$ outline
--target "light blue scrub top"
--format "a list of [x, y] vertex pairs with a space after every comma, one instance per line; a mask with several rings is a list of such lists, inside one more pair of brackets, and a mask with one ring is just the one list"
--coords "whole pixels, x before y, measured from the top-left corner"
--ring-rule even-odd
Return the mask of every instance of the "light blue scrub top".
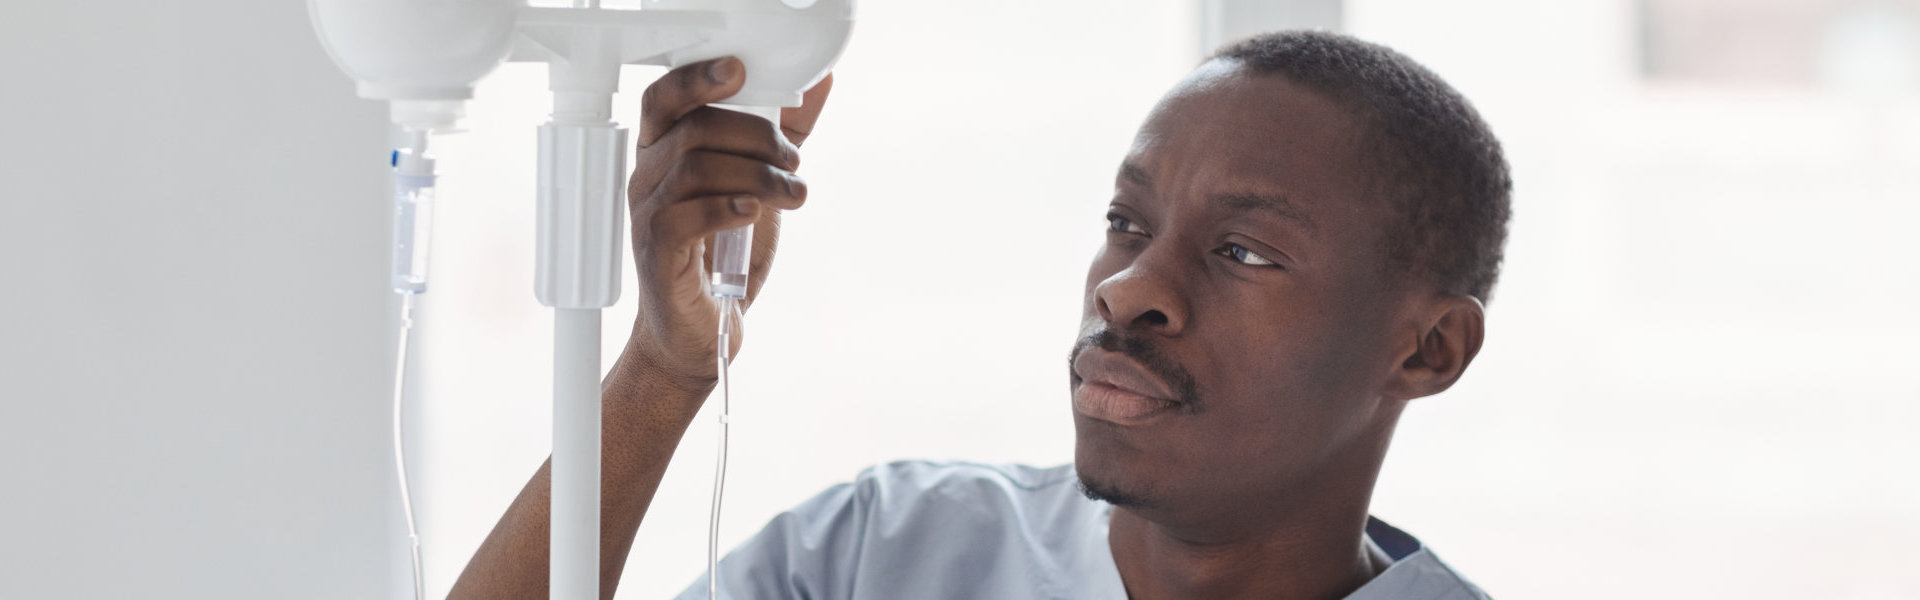
[[[853, 483], [836, 485], [775, 518], [761, 531], [721, 560], [719, 590], [722, 600], [808, 599], [814, 600], [993, 599], [1125, 599], [1126, 594], [1108, 545], [1109, 504], [1087, 499], [1079, 490], [1072, 465], [1049, 468], [913, 461], [883, 465], [864, 470]], [[1488, 597], [1442, 562], [1414, 538], [1380, 521], [1369, 519], [1367, 537], [1395, 561], [1388, 569], [1349, 596], [1347, 600], [1484, 600]], [[677, 597], [681, 600], [706, 600], [707, 584], [704, 574]]]

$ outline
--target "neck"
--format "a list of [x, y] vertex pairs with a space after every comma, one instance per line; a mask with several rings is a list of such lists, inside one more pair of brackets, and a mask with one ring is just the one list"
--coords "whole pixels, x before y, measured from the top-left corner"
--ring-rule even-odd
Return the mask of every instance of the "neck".
[[1193, 519], [1176, 511], [1114, 507], [1110, 521], [1109, 546], [1131, 600], [1180, 598], [1336, 600], [1350, 594], [1389, 566], [1392, 560], [1364, 538], [1368, 504], [1384, 450], [1379, 454], [1325, 470], [1339, 475], [1292, 488], [1303, 491], [1214, 518]]

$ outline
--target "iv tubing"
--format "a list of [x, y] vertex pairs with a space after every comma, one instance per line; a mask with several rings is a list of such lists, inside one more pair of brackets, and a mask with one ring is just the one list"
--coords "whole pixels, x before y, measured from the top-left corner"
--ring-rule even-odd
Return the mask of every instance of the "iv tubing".
[[720, 403], [718, 414], [718, 447], [711, 508], [710, 512], [709, 545], [708, 596], [709, 600], [717, 600], [717, 572], [720, 517], [727, 463], [730, 404], [729, 350], [734, 320], [740, 318], [739, 299], [723, 296], [719, 301], [717, 366]]
[[400, 494], [411, 552], [414, 600], [425, 600], [421, 550], [409, 488], [404, 450], [403, 411], [404, 386], [410, 335], [413, 324], [412, 315], [417, 294], [411, 293], [401, 293], [400, 315], [393, 392], [392, 415], [392, 431], [395, 462]]
[[392, 267], [391, 279], [394, 291], [401, 296], [392, 398], [392, 432], [397, 481], [407, 530], [412, 567], [413, 593], [414, 600], [425, 600], [422, 554], [405, 461], [403, 410], [407, 363], [413, 325], [413, 313], [418, 294], [427, 290], [427, 270], [436, 182], [433, 159], [426, 155], [428, 132], [412, 129], [403, 131], [406, 146], [393, 152], [389, 160], [394, 170], [394, 207]]
[[[717, 355], [718, 389], [720, 397], [718, 416], [718, 444], [709, 527], [708, 600], [717, 600], [719, 527], [728, 455], [728, 437], [730, 414], [730, 365], [729, 352], [734, 322], [741, 317], [740, 304], [747, 294], [749, 269], [753, 237], [753, 224], [716, 233], [710, 284], [711, 294], [717, 301], [718, 310]], [[720, 107], [758, 116], [771, 122], [778, 131], [781, 107], [753, 106], [720, 104]]]

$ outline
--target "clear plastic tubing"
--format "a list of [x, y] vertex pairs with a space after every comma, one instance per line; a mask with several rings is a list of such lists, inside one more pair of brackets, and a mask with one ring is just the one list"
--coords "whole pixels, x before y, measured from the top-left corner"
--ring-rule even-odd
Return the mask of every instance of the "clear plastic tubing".
[[407, 147], [395, 151], [390, 158], [395, 177], [393, 236], [392, 287], [401, 298], [392, 401], [392, 432], [396, 471], [410, 548], [414, 599], [425, 600], [422, 557], [407, 473], [404, 448], [403, 409], [406, 369], [416, 296], [426, 291], [428, 250], [430, 246], [435, 181], [433, 160], [425, 155], [427, 136], [425, 132], [407, 131]]
[[[718, 388], [720, 403], [718, 414], [718, 446], [710, 517], [709, 540], [708, 599], [717, 600], [719, 526], [727, 463], [730, 410], [730, 343], [735, 324], [742, 316], [740, 303], [746, 298], [754, 226], [748, 225], [718, 232], [715, 237], [710, 289], [718, 304], [717, 360]], [[721, 104], [716, 106], [755, 115], [771, 121], [778, 135], [780, 108]]]
[[402, 506], [405, 516], [411, 557], [414, 599], [425, 600], [421, 549], [410, 496], [404, 451], [403, 412], [404, 384], [412, 319], [411, 315], [417, 294], [402, 292], [393, 394], [393, 440], [396, 468]]
[[728, 454], [728, 436], [730, 405], [729, 351], [734, 322], [740, 318], [739, 299], [728, 297], [719, 298], [717, 367], [718, 371], [719, 418], [718, 445], [710, 518], [709, 543], [708, 599], [717, 598], [719, 526]]

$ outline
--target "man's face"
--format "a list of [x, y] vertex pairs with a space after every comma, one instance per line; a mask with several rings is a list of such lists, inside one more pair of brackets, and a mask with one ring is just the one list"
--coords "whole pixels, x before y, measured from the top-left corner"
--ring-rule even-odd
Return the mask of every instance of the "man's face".
[[1143, 126], [1118, 176], [1106, 240], [1089, 271], [1081, 335], [1071, 363], [1078, 471], [1089, 492], [1138, 511], [1179, 511], [1172, 518], [1210, 520], [1261, 507], [1303, 491], [1301, 486], [1372, 484], [1373, 469], [1351, 473], [1352, 456], [1377, 453], [1398, 413], [1394, 405], [1381, 401], [1381, 384], [1396, 365], [1391, 317], [1404, 294], [1386, 269], [1382, 234], [1389, 207], [1371, 196], [1370, 171], [1358, 152], [1362, 126], [1336, 103], [1276, 75], [1255, 74], [1218, 60], [1199, 69], [1165, 98]]

